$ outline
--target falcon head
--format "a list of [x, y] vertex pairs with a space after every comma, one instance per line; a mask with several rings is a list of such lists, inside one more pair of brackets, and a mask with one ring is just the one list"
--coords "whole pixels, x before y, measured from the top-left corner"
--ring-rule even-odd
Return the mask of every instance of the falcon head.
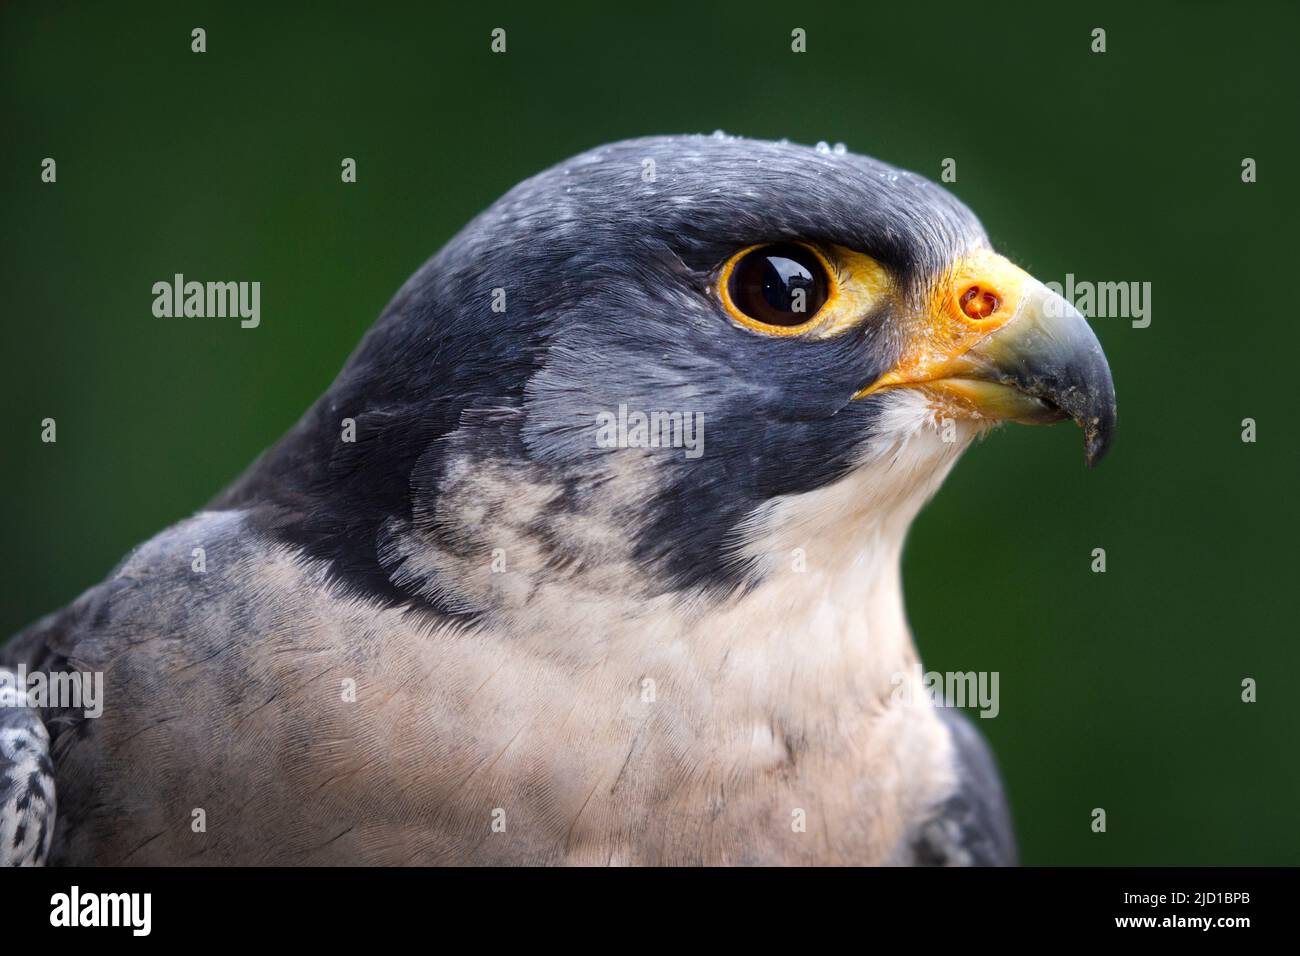
[[[640, 594], [744, 593], [770, 573], [776, 553], [811, 536], [836, 535], [846, 562], [872, 541], [900, 541], [913, 516], [975, 436], [1004, 421], [1037, 424], [1071, 419], [1081, 427], [1089, 465], [1106, 454], [1115, 424], [1115, 394], [1106, 359], [1086, 321], [1070, 304], [993, 250], [976, 216], [949, 193], [921, 177], [863, 155], [714, 135], [639, 139], [596, 148], [523, 182], [469, 224], [405, 284], [321, 402], [227, 497], [275, 502], [285, 534], [369, 591], [471, 615], [536, 599], [539, 582], [568, 580], [605, 593], [635, 579]], [[531, 569], [526, 586], [489, 573], [491, 554], [501, 550], [506, 571]], [[340, 443], [339, 421], [356, 420], [356, 442]]]

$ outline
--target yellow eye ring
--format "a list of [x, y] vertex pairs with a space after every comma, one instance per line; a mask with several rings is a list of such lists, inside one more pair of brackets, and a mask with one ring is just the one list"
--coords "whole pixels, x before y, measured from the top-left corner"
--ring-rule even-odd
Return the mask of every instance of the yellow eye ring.
[[[819, 326], [832, 311], [840, 292], [837, 271], [820, 249], [806, 243], [789, 242], [755, 244], [737, 251], [724, 263], [718, 278], [718, 294], [728, 314], [740, 325], [766, 335], [778, 337], [797, 336]], [[794, 324], [764, 321], [750, 313], [766, 311], [773, 316], [795, 314], [791, 311], [782, 312], [754, 300], [754, 288], [736, 290], [737, 266], [746, 262], [746, 268], [753, 268], [753, 252], [771, 249], [774, 254], [768, 261], [792, 262], [791, 258], [776, 255], [782, 252], [788, 253], [805, 274], [799, 278], [808, 279], [812, 274], [811, 265], [815, 265], [824, 288], [817, 290], [815, 281], [803, 291], [814, 290], [814, 299], [821, 298], [807, 321]], [[736, 302], [736, 291], [750, 298], [748, 312]], [[775, 290], [777, 295], [785, 295], [789, 288]]]

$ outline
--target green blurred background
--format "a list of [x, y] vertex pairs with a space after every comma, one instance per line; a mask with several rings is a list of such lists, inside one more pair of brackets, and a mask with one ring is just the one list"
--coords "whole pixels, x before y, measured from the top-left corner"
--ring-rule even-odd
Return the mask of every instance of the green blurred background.
[[[1042, 279], [1152, 282], [1151, 327], [1112, 318], [1093, 322], [1112, 362], [1121, 407], [1117, 445], [1098, 471], [1085, 472], [1078, 429], [1005, 428], [971, 451], [915, 526], [905, 563], [908, 610], [929, 670], [999, 670], [1002, 714], [979, 722], [1001, 758], [1028, 864], [1300, 863], [1296, 636], [1295, 272], [1297, 15], [1294, 5], [1165, 4], [993, 9], [982, 3], [858, 3], [744, 3], [569, 6], [314, 4], [298, 13], [224, 3], [6, 5], [0, 15], [4, 337], [0, 640], [98, 581], [129, 548], [204, 504], [317, 398], [396, 287], [467, 220], [521, 178], [599, 142], [652, 133], [726, 131], [756, 137], [835, 141], [938, 179], [942, 158], [957, 159], [956, 193], [980, 214], [997, 246]], [[179, 272], [191, 278], [262, 281], [262, 327], [249, 333], [232, 320], [154, 319], [150, 286]], [[508, 29], [508, 54], [489, 53], [489, 30]], [[40, 443], [40, 419], [57, 418], [58, 444]], [[357, 158], [359, 182], [340, 183], [341, 158]], [[58, 184], [40, 183], [40, 161], [57, 159]], [[1089, 52], [1091, 28], [1107, 29], [1107, 53]], [[1089, 572], [1092, 548], [1107, 549], [1108, 573]], [[1258, 160], [1259, 182], [1241, 183], [1242, 157]], [[807, 29], [808, 53], [790, 53], [792, 28]], [[194, 26], [207, 29], [208, 53], [189, 52]], [[1240, 702], [1242, 678], [1258, 680], [1258, 703]], [[1090, 831], [1091, 808], [1107, 809], [1108, 833]], [[1240, 441], [1242, 418], [1258, 420], [1258, 443]]]

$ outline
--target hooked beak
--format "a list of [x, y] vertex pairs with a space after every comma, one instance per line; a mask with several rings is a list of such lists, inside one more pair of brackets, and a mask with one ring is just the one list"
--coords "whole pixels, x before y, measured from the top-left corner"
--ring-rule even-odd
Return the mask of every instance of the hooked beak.
[[1115, 425], [1116, 403], [1111, 373], [1102, 348], [1083, 316], [1067, 301], [999, 255], [981, 249], [954, 272], [938, 295], [930, 316], [917, 317], [911, 343], [896, 367], [854, 396], [859, 399], [888, 388], [919, 387], [954, 415], [976, 419], [1041, 424], [1072, 418], [1084, 431], [1086, 464], [1095, 465], [1109, 449]]

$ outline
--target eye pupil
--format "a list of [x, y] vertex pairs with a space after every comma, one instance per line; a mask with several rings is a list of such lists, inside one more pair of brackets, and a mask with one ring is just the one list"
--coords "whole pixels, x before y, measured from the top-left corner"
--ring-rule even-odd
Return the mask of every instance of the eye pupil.
[[814, 285], [813, 275], [809, 269], [795, 260], [775, 255], [763, 257], [762, 287], [764, 298], [771, 307], [780, 311], [797, 312], [806, 311], [806, 291]]
[[731, 276], [729, 291], [733, 304], [749, 318], [765, 324], [786, 327], [801, 325], [813, 319], [827, 299], [830, 283], [825, 268], [818, 256], [806, 247], [792, 243], [782, 243], [757, 248], [747, 253], [736, 263]]

